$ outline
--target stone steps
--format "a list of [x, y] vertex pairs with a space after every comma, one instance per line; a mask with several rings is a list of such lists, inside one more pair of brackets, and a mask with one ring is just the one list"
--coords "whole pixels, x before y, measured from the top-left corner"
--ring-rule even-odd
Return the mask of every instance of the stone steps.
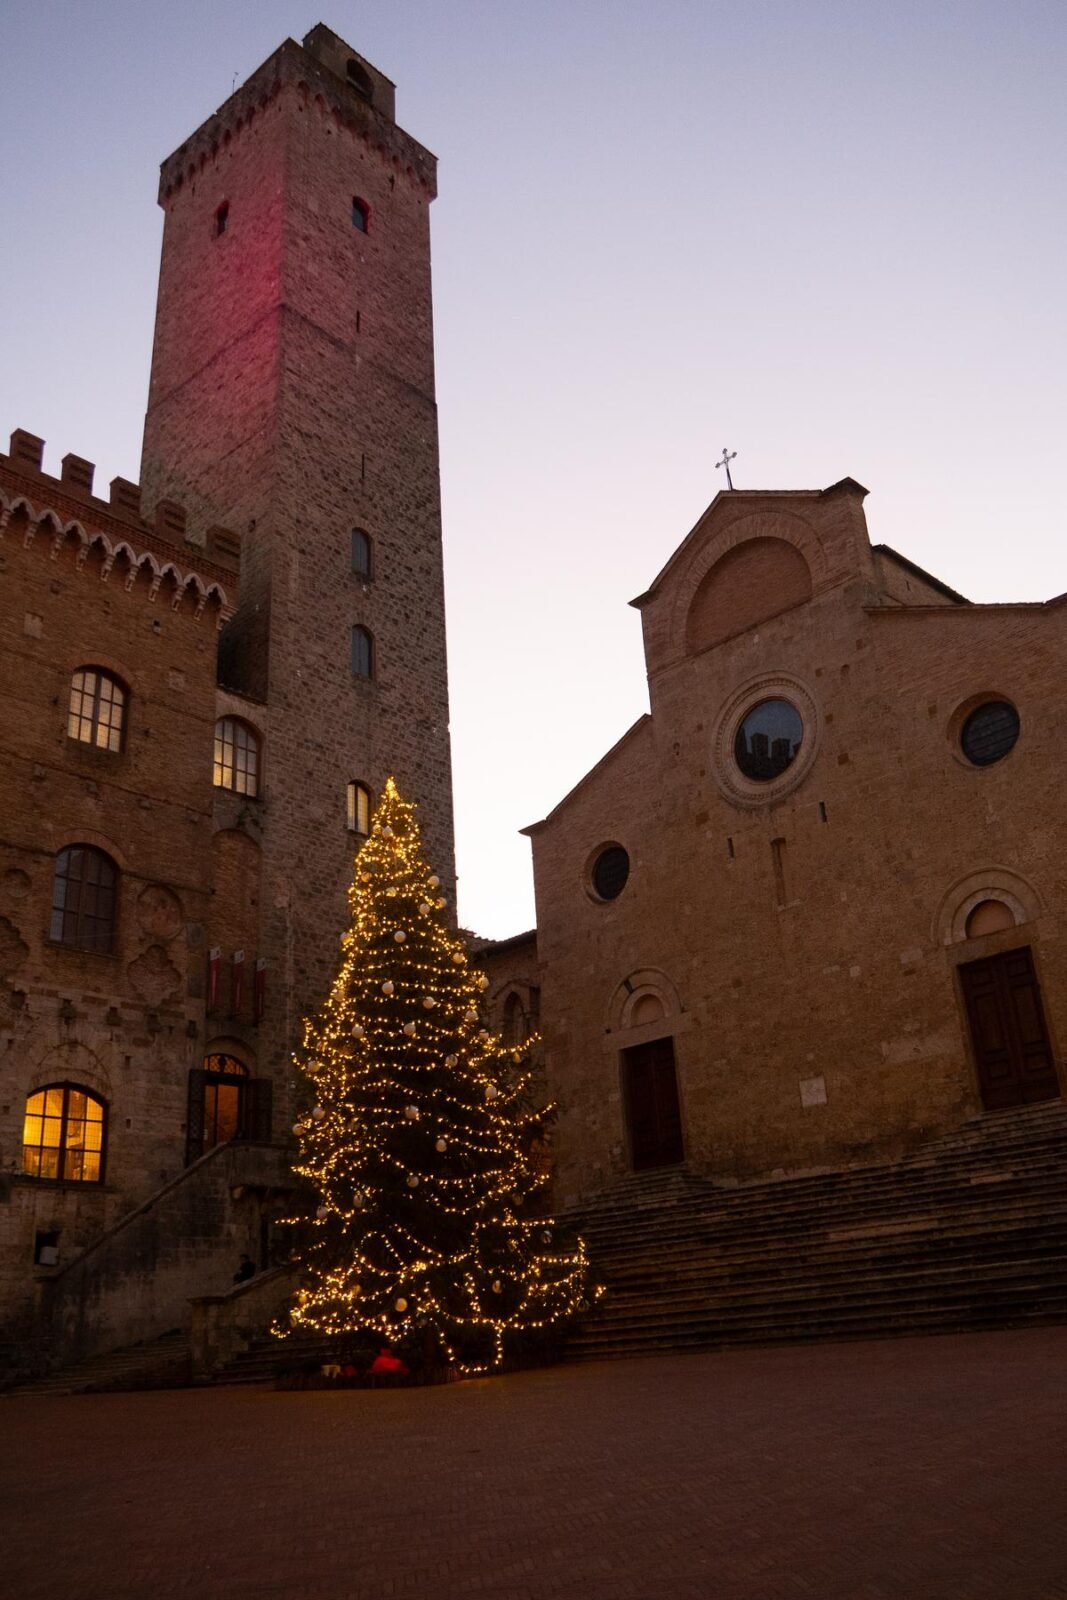
[[10, 1390], [12, 1395], [71, 1394], [182, 1387], [190, 1382], [190, 1350], [188, 1334], [182, 1330], [162, 1335], [157, 1339], [93, 1358], [68, 1369], [56, 1371]]
[[1056, 1103], [991, 1117], [936, 1139], [897, 1163], [723, 1188], [680, 1168], [628, 1179], [567, 1220], [584, 1235], [595, 1272], [608, 1290], [601, 1304], [569, 1341], [567, 1354], [580, 1359], [664, 1350], [995, 1328], [1067, 1320], [1067, 1105]]

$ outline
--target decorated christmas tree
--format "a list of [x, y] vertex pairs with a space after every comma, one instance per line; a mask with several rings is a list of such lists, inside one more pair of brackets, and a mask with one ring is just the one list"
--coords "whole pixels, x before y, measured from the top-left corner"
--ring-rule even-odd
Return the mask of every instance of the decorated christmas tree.
[[539, 1213], [543, 1174], [538, 1160], [549, 1110], [533, 1105], [524, 1048], [506, 1047], [484, 1019], [487, 979], [472, 966], [463, 943], [448, 931], [439, 881], [423, 856], [414, 810], [389, 780], [357, 859], [339, 971], [321, 1013], [307, 1024], [297, 1063], [308, 1083], [308, 1109], [293, 1128], [301, 1143], [296, 1167], [320, 1196], [303, 1255], [302, 1284], [290, 1312], [289, 1326], [334, 1335], [358, 1335], [405, 1350], [432, 1349], [438, 1359], [468, 1373], [496, 1368], [523, 1335], [562, 1328], [591, 1294], [583, 1245], [567, 1244], [554, 1221]]

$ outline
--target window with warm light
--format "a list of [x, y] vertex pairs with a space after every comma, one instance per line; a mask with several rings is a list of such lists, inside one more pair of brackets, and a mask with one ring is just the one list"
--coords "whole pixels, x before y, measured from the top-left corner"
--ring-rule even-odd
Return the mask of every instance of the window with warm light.
[[347, 827], [349, 831], [365, 837], [370, 831], [371, 797], [368, 787], [357, 781], [351, 781], [347, 787]]
[[117, 754], [123, 745], [127, 696], [125, 687], [116, 677], [96, 667], [84, 667], [74, 673], [71, 680], [67, 731], [69, 739]]
[[226, 717], [216, 723], [214, 753], [214, 786], [252, 798], [258, 795], [259, 769], [259, 739], [251, 728], [236, 718]]
[[66, 847], [57, 854], [53, 882], [53, 895], [49, 937], [53, 942], [99, 954], [111, 954], [114, 947], [118, 881], [118, 869], [109, 856], [93, 846], [78, 844]]
[[41, 1089], [27, 1098], [24, 1123], [22, 1169], [26, 1176], [59, 1181], [97, 1183], [103, 1179], [106, 1109], [104, 1102], [85, 1088], [71, 1084], [58, 1084]]

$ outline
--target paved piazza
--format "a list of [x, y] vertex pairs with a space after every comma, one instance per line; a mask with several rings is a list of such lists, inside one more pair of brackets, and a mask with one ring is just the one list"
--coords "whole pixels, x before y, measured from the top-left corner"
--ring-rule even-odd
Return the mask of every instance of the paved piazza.
[[555, 1369], [431, 1390], [280, 1393], [259, 1387], [113, 1396], [13, 1398], [0, 1402], [0, 1592], [11, 1597], [117, 1600], [430, 1597], [728, 1600], [1033, 1600], [1067, 1596], [1067, 1328], [1002, 1334], [687, 1356]]

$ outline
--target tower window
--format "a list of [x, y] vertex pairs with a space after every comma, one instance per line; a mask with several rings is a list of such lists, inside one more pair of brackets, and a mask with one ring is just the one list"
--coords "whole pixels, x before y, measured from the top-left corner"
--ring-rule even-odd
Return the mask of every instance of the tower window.
[[371, 577], [371, 540], [368, 534], [361, 529], [353, 529], [351, 533], [351, 569], [353, 573], [366, 578]]
[[214, 752], [214, 786], [226, 789], [254, 798], [258, 793], [259, 741], [253, 730], [238, 719], [227, 717], [216, 722]]
[[217, 208], [215, 215], [215, 233], [217, 238], [226, 232], [228, 224], [229, 210], [229, 202], [225, 202]]
[[353, 197], [352, 204], [352, 225], [363, 233], [369, 232], [369, 223], [370, 209], [368, 203], [358, 197]]
[[105, 853], [91, 846], [78, 844], [62, 849], [56, 858], [53, 886], [53, 898], [49, 937], [53, 942], [100, 954], [111, 954], [114, 945], [118, 876], [116, 865]]
[[60, 1084], [47, 1087], [29, 1096], [26, 1102], [23, 1139], [23, 1172], [29, 1177], [78, 1182], [101, 1182], [103, 1175], [105, 1116], [105, 1103], [85, 1088], [71, 1084]]
[[361, 98], [371, 102], [373, 91], [373, 85], [369, 75], [355, 59], [349, 59], [346, 70], [348, 81]]
[[122, 750], [127, 692], [118, 679], [98, 668], [84, 667], [72, 675], [68, 713], [68, 737], [96, 748], [116, 753]]
[[370, 831], [371, 796], [367, 786], [357, 781], [352, 781], [347, 786], [347, 827], [349, 831], [365, 837]]
[[351, 643], [351, 655], [352, 671], [354, 675], [368, 679], [373, 677], [374, 659], [373, 639], [369, 631], [361, 625], [357, 625], [352, 628]]

